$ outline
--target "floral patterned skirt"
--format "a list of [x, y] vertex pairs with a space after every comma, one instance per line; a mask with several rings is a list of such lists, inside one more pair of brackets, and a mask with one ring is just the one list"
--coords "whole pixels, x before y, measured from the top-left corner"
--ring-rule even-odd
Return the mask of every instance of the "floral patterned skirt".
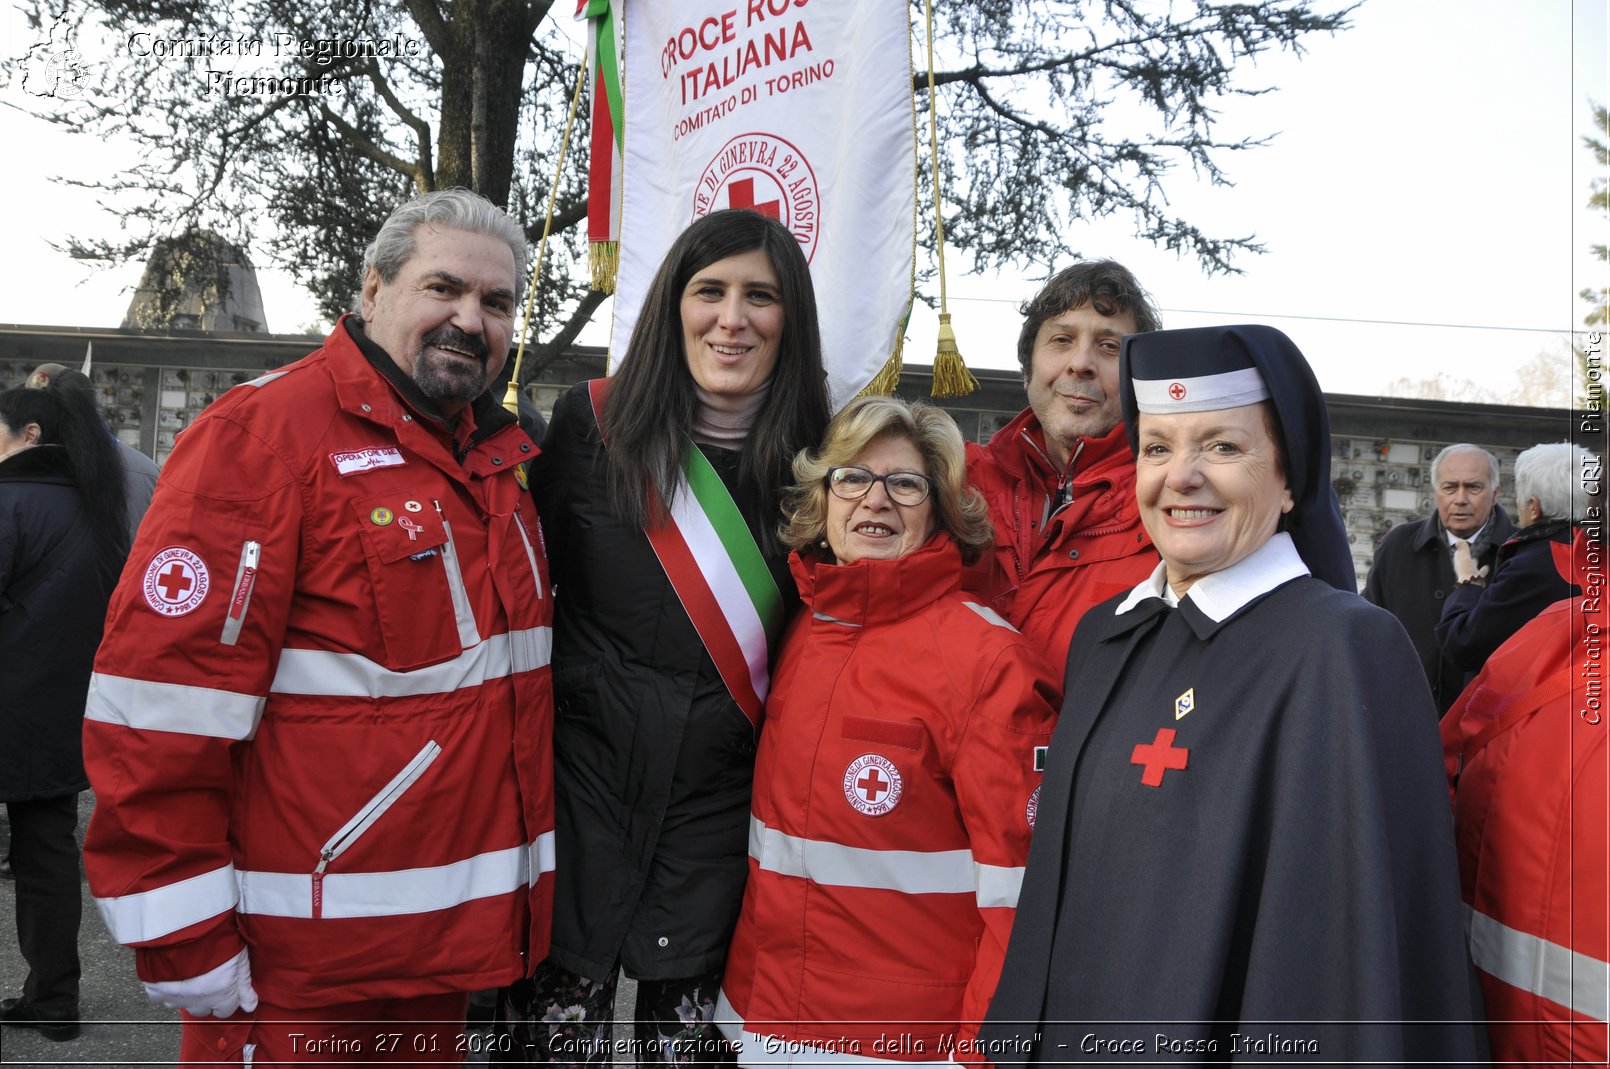
[[505, 1052], [502, 1044], [491, 1044], [493, 1064], [588, 1067], [618, 1063], [646, 1066], [732, 1065], [734, 1054], [711, 1022], [721, 974], [666, 981], [639, 981], [631, 1039], [616, 1039], [614, 1010], [618, 972], [605, 980], [588, 980], [544, 960], [533, 977], [500, 990], [492, 1034], [512, 1037]]

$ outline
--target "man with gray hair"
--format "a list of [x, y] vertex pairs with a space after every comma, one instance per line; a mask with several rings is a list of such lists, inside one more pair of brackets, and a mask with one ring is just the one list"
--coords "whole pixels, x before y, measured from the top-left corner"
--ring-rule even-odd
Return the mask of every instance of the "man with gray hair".
[[1537, 445], [1521, 453], [1513, 464], [1518, 527], [1513, 536], [1498, 548], [1489, 581], [1489, 569], [1478, 565], [1468, 549], [1453, 556], [1458, 585], [1445, 600], [1436, 632], [1444, 657], [1472, 677], [1501, 644], [1550, 604], [1580, 591], [1561, 574], [1570, 572], [1569, 555], [1578, 525], [1586, 518], [1588, 483], [1597, 479], [1599, 459], [1583, 446], [1562, 442]]
[[111, 605], [86, 712], [84, 754], [97, 801], [84, 852], [91, 889], [112, 935], [135, 950], [136, 969], [152, 1000], [182, 1011], [181, 1062], [460, 1060], [467, 993], [518, 980], [548, 951], [553, 869], [551, 595], [540, 530], [521, 470], [536, 448], [488, 391], [508, 353], [527, 248], [521, 229], [501, 210], [465, 189], [417, 196], [390, 216], [367, 251], [358, 315], [345, 315], [311, 356], [228, 391], [177, 439]]
[[1363, 593], [1365, 598], [1397, 615], [1418, 651], [1440, 716], [1448, 710], [1464, 687], [1465, 671], [1444, 658], [1436, 634], [1444, 600], [1457, 586], [1453, 555], [1463, 547], [1478, 568], [1491, 566], [1498, 548], [1514, 530], [1511, 520], [1498, 503], [1499, 463], [1490, 452], [1470, 443], [1457, 443], [1444, 448], [1432, 461], [1431, 474], [1436, 512], [1424, 520], [1401, 524], [1387, 532], [1377, 547]]

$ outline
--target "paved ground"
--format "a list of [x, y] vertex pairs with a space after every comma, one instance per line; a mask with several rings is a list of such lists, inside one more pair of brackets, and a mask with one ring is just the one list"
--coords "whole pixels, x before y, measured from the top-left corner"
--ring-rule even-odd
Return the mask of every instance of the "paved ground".
[[[31, 1029], [0, 1027], [0, 1060], [9, 1065], [64, 1065], [130, 1066], [173, 1065], [178, 1048], [178, 1028], [174, 1013], [149, 1003], [135, 975], [132, 953], [111, 940], [84, 885], [80, 884], [84, 912], [79, 941], [82, 971], [80, 1008], [86, 1024], [79, 1038], [63, 1042], [50, 1041]], [[8, 997], [18, 995], [26, 972], [15, 937], [15, 883], [0, 880], [0, 990]], [[80, 795], [80, 840], [91, 808], [91, 794]]]
[[[148, 1002], [134, 971], [132, 952], [113, 942], [92, 902], [86, 886], [80, 884], [84, 910], [79, 939], [82, 970], [81, 1011], [85, 1024], [79, 1038], [62, 1042], [50, 1041], [31, 1029], [0, 1026], [0, 1064], [22, 1066], [173, 1066], [179, 1046], [178, 1022], [174, 1012]], [[0, 997], [19, 995], [25, 971], [15, 937], [15, 883], [0, 879]], [[635, 984], [623, 978], [618, 1009], [620, 1020], [630, 1020], [635, 998]], [[89, 791], [80, 796], [80, 840], [92, 805]], [[627, 1031], [617, 1027], [618, 1037]]]

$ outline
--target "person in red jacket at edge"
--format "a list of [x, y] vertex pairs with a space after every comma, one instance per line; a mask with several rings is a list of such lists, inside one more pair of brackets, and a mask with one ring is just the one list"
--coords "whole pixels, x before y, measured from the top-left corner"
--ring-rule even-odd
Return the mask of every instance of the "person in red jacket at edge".
[[[1454, 795], [1456, 834], [1471, 953], [1482, 986], [1494, 1064], [1607, 1064], [1607, 981], [1610, 977], [1610, 865], [1607, 861], [1607, 792], [1610, 788], [1604, 682], [1610, 614], [1605, 608], [1604, 513], [1602, 501], [1590, 507], [1573, 546], [1552, 546], [1561, 577], [1580, 586], [1582, 594], [1553, 603], [1500, 646], [1443, 719], [1440, 727]], [[1596, 468], [1577, 477], [1598, 480]]]
[[1075, 626], [1087, 609], [1134, 586], [1151, 574], [1159, 559], [1139, 521], [1135, 497], [1135, 459], [1121, 424], [1118, 384], [1119, 347], [1123, 335], [1159, 330], [1161, 317], [1131, 271], [1112, 259], [1081, 261], [1059, 272], [1019, 310], [1024, 318], [1016, 349], [1030, 405], [982, 445], [967, 443], [968, 478], [985, 496], [995, 531], [994, 547], [964, 575], [964, 588], [980, 596], [1041, 649], [1055, 667], [1064, 663]]
[[311, 356], [228, 391], [184, 431], [166, 465], [112, 603], [85, 714], [84, 754], [97, 801], [84, 852], [91, 890], [112, 936], [134, 949], [137, 972], [152, 1000], [181, 1011], [180, 1061], [222, 1064], [462, 1061], [467, 994], [521, 978], [548, 950], [553, 869], [551, 603], [542, 538], [521, 467], [537, 449], [488, 390], [507, 356], [528, 250], [519, 225], [481, 196], [459, 188], [422, 195], [395, 210], [366, 251], [360, 316], [344, 316]]
[[784, 508], [791, 566], [804, 604], [785, 634], [757, 754], [749, 838], [750, 870], [714, 1018], [743, 1066], [939, 1064], [968, 1049], [1000, 976], [1039, 800], [1040, 764], [1054, 725], [1059, 673], [1006, 620], [959, 589], [962, 566], [988, 547], [991, 534], [984, 504], [965, 484], [963, 440], [948, 413], [887, 397], [860, 397], [835, 416], [820, 448], [799, 453]]

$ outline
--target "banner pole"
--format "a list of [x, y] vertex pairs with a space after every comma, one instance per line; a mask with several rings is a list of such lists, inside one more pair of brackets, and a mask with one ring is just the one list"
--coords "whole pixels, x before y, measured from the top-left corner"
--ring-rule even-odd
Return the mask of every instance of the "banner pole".
[[510, 412], [518, 416], [519, 381], [536, 292], [552, 222], [557, 191], [562, 175], [562, 170], [567, 154], [573, 124], [589, 68], [589, 56], [584, 54], [563, 133], [535, 263], [531, 277], [514, 367], [502, 405]]

